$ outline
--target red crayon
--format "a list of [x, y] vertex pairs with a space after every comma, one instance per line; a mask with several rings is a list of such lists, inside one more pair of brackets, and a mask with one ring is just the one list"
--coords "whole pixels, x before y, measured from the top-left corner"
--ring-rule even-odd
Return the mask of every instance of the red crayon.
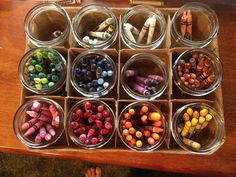
[[39, 133], [35, 138], [34, 141], [35, 139], [35, 143], [41, 143], [42, 139]]
[[26, 135], [26, 137], [32, 134], [37, 130], [42, 127], [43, 123], [43, 121], [38, 121], [38, 122], [28, 129], [24, 134], [25, 137]]
[[131, 81], [129, 83], [130, 87], [136, 91], [137, 92], [143, 95], [150, 95], [150, 92], [146, 89], [136, 84], [135, 82]]
[[32, 126], [37, 122], [38, 122], [38, 119], [36, 118], [34, 118], [22, 124], [21, 129], [24, 130], [25, 130]]

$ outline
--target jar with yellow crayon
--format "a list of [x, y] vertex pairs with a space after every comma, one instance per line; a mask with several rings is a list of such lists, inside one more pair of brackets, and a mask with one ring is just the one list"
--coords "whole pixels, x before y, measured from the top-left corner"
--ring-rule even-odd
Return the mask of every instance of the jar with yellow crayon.
[[177, 144], [182, 148], [186, 150], [194, 153], [203, 154], [211, 154], [217, 150], [224, 142], [225, 133], [224, 122], [221, 114], [212, 107], [204, 103], [192, 103], [183, 106], [178, 109], [175, 113], [173, 117], [171, 128], [172, 134]]

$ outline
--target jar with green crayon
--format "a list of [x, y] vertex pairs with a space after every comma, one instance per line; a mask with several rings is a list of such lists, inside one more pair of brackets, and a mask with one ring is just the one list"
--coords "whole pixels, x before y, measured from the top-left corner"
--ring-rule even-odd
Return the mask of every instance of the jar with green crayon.
[[18, 72], [20, 80], [24, 87], [28, 90], [35, 93], [40, 94], [49, 94], [57, 91], [62, 87], [65, 82], [66, 78], [66, 61], [62, 55], [57, 51], [53, 49], [49, 48], [34, 48], [26, 53], [22, 58], [19, 64]]

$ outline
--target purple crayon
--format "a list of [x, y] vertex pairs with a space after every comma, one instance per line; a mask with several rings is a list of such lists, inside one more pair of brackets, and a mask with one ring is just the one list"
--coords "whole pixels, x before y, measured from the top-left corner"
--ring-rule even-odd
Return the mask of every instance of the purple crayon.
[[31, 110], [35, 111], [39, 111], [41, 109], [42, 105], [40, 102], [36, 101], [35, 101], [31, 107]]
[[29, 127], [33, 126], [37, 121], [38, 123], [38, 119], [36, 118], [34, 118], [22, 124], [21, 129], [23, 130], [27, 130]]
[[41, 143], [42, 139], [42, 138], [39, 133], [38, 133], [34, 140], [36, 144], [37, 143]]
[[46, 142], [47, 141], [50, 141], [52, 138], [51, 134], [47, 133], [45, 137]]
[[164, 81], [164, 78], [162, 76], [158, 75], [148, 75], [148, 77], [157, 81], [160, 82]]
[[40, 136], [41, 138], [45, 138], [46, 134], [46, 130], [45, 127], [41, 127], [39, 131]]
[[133, 70], [126, 70], [125, 75], [127, 77], [132, 77], [137, 75], [139, 73], [137, 71]]
[[24, 134], [25, 138], [26, 137], [32, 134], [37, 130], [39, 129], [43, 126], [43, 122], [42, 121], [38, 121], [38, 122], [28, 129]]
[[56, 134], [55, 130], [53, 128], [50, 124], [46, 124], [46, 128], [48, 133], [53, 136]]
[[159, 83], [153, 79], [151, 79], [144, 77], [140, 76], [136, 76], [131, 78], [136, 81], [144, 84], [148, 86], [155, 86]]
[[33, 118], [36, 118], [40, 115], [35, 111], [26, 111], [26, 114], [30, 115], [29, 116]]
[[137, 92], [143, 95], [150, 95], [150, 92], [146, 89], [140, 86], [134, 82], [133, 81], [129, 81], [129, 83], [130, 87], [136, 91]]
[[150, 89], [150, 87], [148, 87], [148, 86], [144, 84], [139, 82], [135, 82], [136, 84], [146, 89]]

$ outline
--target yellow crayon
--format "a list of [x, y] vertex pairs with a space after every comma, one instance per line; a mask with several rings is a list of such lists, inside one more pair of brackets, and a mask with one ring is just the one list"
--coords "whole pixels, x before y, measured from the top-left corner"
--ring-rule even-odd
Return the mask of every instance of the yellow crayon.
[[185, 122], [189, 121], [190, 119], [190, 117], [188, 113], [184, 113], [182, 118], [183, 118]]
[[208, 114], [206, 116], [206, 121], [202, 124], [201, 129], [201, 130], [205, 128], [208, 124], [211, 119], [212, 119], [212, 115]]
[[193, 114], [193, 109], [192, 108], [188, 108], [186, 111], [191, 117]]
[[201, 148], [201, 145], [199, 143], [189, 139], [185, 138], [183, 138], [183, 142], [187, 145], [188, 145], [197, 150]]
[[181, 133], [181, 136], [184, 137], [188, 135], [190, 127], [191, 127], [191, 122], [189, 121], [188, 120], [185, 124], [185, 125]]
[[195, 128], [196, 128], [197, 131], [201, 129], [202, 124], [205, 122], [205, 118], [201, 116], [200, 115], [198, 123]]
[[197, 118], [198, 120], [199, 116], [199, 112], [198, 111], [194, 111], [193, 114], [193, 118]]
[[204, 110], [203, 108], [200, 112], [200, 115], [204, 117], [208, 114], [208, 110], [204, 108]]
[[190, 137], [192, 135], [196, 126], [198, 122], [198, 119], [196, 118], [192, 118], [191, 122], [191, 126], [189, 130]]

